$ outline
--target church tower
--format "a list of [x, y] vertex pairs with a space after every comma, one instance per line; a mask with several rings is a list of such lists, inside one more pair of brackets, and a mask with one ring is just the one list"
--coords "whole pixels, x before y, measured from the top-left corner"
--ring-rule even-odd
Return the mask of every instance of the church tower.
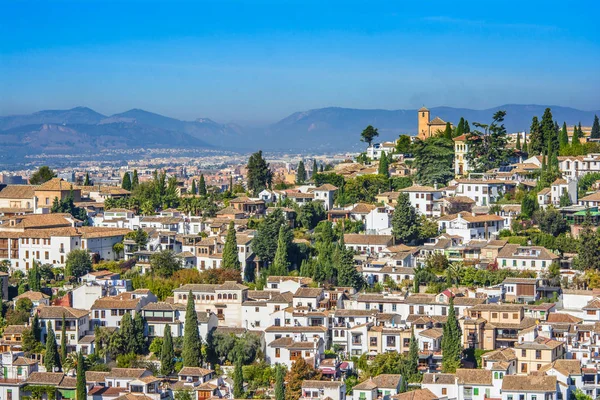
[[430, 136], [429, 128], [430, 116], [430, 112], [427, 108], [423, 107], [418, 110], [418, 138], [423, 140]]

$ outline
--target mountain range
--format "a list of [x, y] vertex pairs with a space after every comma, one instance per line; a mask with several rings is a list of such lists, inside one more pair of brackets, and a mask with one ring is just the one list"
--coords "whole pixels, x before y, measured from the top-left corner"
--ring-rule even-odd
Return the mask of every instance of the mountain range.
[[[46, 110], [24, 115], [15, 115], [0, 117], [0, 156], [13, 158], [37, 154], [64, 154], [70, 152], [90, 152], [97, 153], [99, 149], [168, 148], [204, 148], [245, 151], [259, 149], [275, 151], [294, 150], [317, 151], [346, 150], [357, 150], [365, 147], [359, 140], [361, 131], [369, 124], [379, 128], [380, 140], [393, 140], [401, 133], [415, 134], [417, 130], [417, 110], [356, 109], [332, 107], [297, 112], [271, 125], [259, 128], [242, 127], [236, 124], [222, 124], [207, 118], [199, 118], [193, 121], [184, 121], [138, 109], [107, 116], [86, 107], [77, 107], [69, 110]], [[533, 116], [541, 117], [546, 107], [551, 107], [554, 118], [562, 125], [563, 120], [569, 125], [581, 122], [585, 126], [590, 126], [597, 111], [585, 111], [559, 106], [509, 104], [483, 110], [446, 107], [431, 107], [431, 118], [438, 116], [444, 120], [456, 123], [462, 117], [466, 118], [473, 127], [473, 122], [488, 123], [495, 111], [506, 110], [505, 126], [509, 132], [528, 130]]]

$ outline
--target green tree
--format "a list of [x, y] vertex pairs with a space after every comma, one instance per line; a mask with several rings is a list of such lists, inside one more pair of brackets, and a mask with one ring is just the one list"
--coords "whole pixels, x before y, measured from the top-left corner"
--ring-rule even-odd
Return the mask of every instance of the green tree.
[[403, 134], [399, 136], [399, 138], [396, 143], [396, 147], [395, 149], [396, 153], [402, 154], [406, 154], [410, 153], [411, 145], [411, 137], [408, 135]]
[[413, 166], [416, 170], [416, 181], [423, 185], [432, 185], [436, 183], [443, 185], [454, 178], [454, 143], [442, 137], [434, 136], [422, 141], [417, 139], [413, 146], [414, 161]]
[[60, 354], [62, 362], [66, 360], [68, 352], [67, 349], [67, 341], [66, 324], [65, 315], [63, 314], [62, 318], [61, 333], [61, 337]]
[[521, 142], [521, 135], [519, 131], [517, 134], [516, 144], [515, 147], [517, 150], [521, 150], [522, 149]]
[[197, 192], [196, 182], [194, 178], [192, 181], [191, 189], [191, 193], [196, 196]]
[[464, 126], [464, 133], [469, 133], [471, 132], [468, 120], [465, 119]]
[[273, 261], [278, 245], [278, 236], [281, 225], [286, 223], [282, 210], [278, 208], [277, 209], [265, 217], [258, 226], [256, 234], [251, 244], [253, 252], [268, 266]]
[[30, 290], [37, 292], [41, 292], [41, 277], [39, 269], [38, 263], [34, 261], [33, 264], [32, 268], [29, 270], [28, 275], [28, 282]]
[[233, 392], [234, 398], [238, 399], [242, 398], [244, 393], [243, 384], [244, 384], [243, 377], [242, 360], [241, 356], [237, 358], [235, 363], [233, 376], [234, 382]]
[[37, 171], [32, 174], [29, 180], [30, 184], [35, 185], [40, 185], [56, 177], [56, 173], [47, 166], [41, 166]]
[[409, 346], [409, 352], [406, 363], [406, 372], [404, 378], [413, 382], [419, 381], [418, 362], [419, 364], [419, 354], [418, 342], [415, 336], [413, 328], [411, 335]]
[[542, 149], [547, 148], [551, 150], [550, 154], [559, 150], [559, 146], [558, 133], [555, 128], [555, 124], [553, 118], [550, 108], [546, 108], [542, 117], [540, 126], [542, 138]]
[[138, 187], [139, 183], [139, 179], [137, 169], [134, 169], [133, 174], [132, 180], [131, 181], [132, 185], [132, 189], [136, 189]]
[[308, 202], [301, 206], [297, 216], [297, 220], [304, 228], [308, 229], [312, 229], [316, 227], [318, 223], [326, 218], [326, 213], [324, 208], [322, 204], [318, 202]]
[[318, 171], [317, 159], [313, 159], [313, 163], [311, 171], [311, 177], [315, 175]]
[[491, 169], [500, 167], [508, 162], [513, 150], [507, 148], [507, 133], [503, 123], [506, 111], [498, 111], [493, 116], [493, 120], [491, 124], [474, 123], [475, 126], [480, 129], [473, 132], [468, 136], [467, 141], [469, 150], [466, 157], [470, 165], [475, 172], [485, 172]]
[[529, 194], [522, 198], [521, 207], [521, 215], [525, 218], [531, 218], [536, 210], [537, 211], [539, 208], [536, 195]]
[[461, 330], [456, 317], [453, 297], [451, 297], [448, 306], [448, 316], [446, 324], [443, 327], [443, 334], [441, 346], [442, 352], [442, 370], [446, 373], [454, 373], [459, 366], [460, 368], [462, 352]]
[[378, 129], [373, 127], [374, 126], [369, 125], [362, 131], [361, 136], [361, 141], [367, 143], [369, 147], [371, 146], [374, 139], [374, 138], [379, 136]]
[[33, 317], [31, 325], [31, 331], [34, 339], [39, 342], [41, 339], [41, 330], [38, 313], [36, 312]]
[[160, 358], [161, 362], [161, 375], [167, 376], [173, 372], [174, 368], [174, 362], [175, 356], [173, 342], [172, 338], [170, 325], [167, 324], [165, 327], [164, 339], [163, 340]]
[[65, 264], [65, 275], [68, 276], [80, 277], [86, 274], [92, 270], [92, 261], [89, 254], [87, 250], [81, 249], [76, 249], [68, 253]]
[[83, 186], [91, 186], [91, 184], [89, 174], [87, 171], [85, 177], [84, 181]]
[[590, 137], [590, 138], [595, 139], [600, 139], [600, 124], [599, 119], [597, 115], [596, 116], [595, 114]]
[[392, 232], [396, 240], [398, 240], [403, 243], [408, 243], [418, 238], [419, 232], [419, 219], [415, 210], [410, 203], [409, 195], [406, 193], [401, 193], [398, 197], [397, 204], [394, 211], [391, 222], [392, 228]]
[[302, 383], [306, 380], [320, 380], [320, 373], [307, 363], [304, 358], [300, 357], [293, 364], [287, 375], [287, 384], [285, 392], [285, 400], [298, 400], [301, 396]]
[[129, 172], [125, 172], [125, 173], [122, 180], [121, 187], [126, 190], [131, 191], [132, 189], [132, 185], [131, 178]]
[[544, 143], [540, 126], [538, 121], [538, 117], [534, 116], [530, 127], [529, 138], [529, 144], [528, 148], [530, 153], [536, 155], [541, 154], [544, 148]]
[[76, 384], [76, 400], [87, 400], [87, 386], [85, 372], [85, 364], [82, 352], [80, 351], [77, 356]]
[[389, 170], [389, 163], [388, 158], [385, 152], [382, 152], [381, 157], [379, 161], [378, 168], [378, 174], [387, 177], [388, 179], [390, 175]]
[[572, 205], [572, 202], [570, 197], [567, 191], [563, 191], [559, 199], [559, 205], [562, 209], [562, 207], [567, 207]]
[[197, 314], [195, 309], [194, 296], [190, 290], [188, 296], [185, 319], [183, 346], [182, 354], [184, 367], [199, 367], [201, 360], [201, 339], [199, 334]]
[[569, 143], [566, 122], [563, 122], [563, 125], [559, 135], [559, 146], [560, 150], [562, 150], [568, 147]]
[[578, 259], [576, 264], [580, 270], [585, 270], [592, 269], [596, 270], [600, 269], [600, 237], [597, 231], [592, 224], [591, 217], [589, 209], [586, 209], [586, 215], [584, 219], [583, 228], [579, 234], [579, 238]]
[[456, 137], [458, 137], [465, 133], [464, 129], [465, 127], [465, 121], [463, 117], [461, 117], [459, 122], [456, 128], [453, 136]]
[[290, 266], [289, 257], [288, 251], [291, 244], [291, 236], [289, 232], [289, 227], [285, 224], [281, 224], [278, 235], [278, 241], [276, 253], [274, 259], [273, 264], [269, 270], [269, 275], [279, 276], [283, 276], [288, 275]]
[[359, 291], [364, 285], [364, 280], [362, 275], [356, 268], [354, 261], [354, 254], [353, 250], [345, 248], [343, 241], [343, 235], [338, 246], [335, 258], [337, 273], [337, 282], [339, 286], [348, 287], [352, 287]]
[[574, 146], [577, 146], [581, 144], [580, 141], [581, 133], [577, 125], [574, 125], [574, 129], [571, 143], [573, 147]]
[[241, 264], [239, 260], [236, 233], [234, 221], [231, 221], [229, 224], [222, 257], [222, 268], [234, 269], [239, 271], [241, 268]]
[[199, 179], [198, 188], [198, 193], [202, 196], [206, 196], [207, 194], [207, 189], [204, 175], [202, 174], [201, 174]]
[[276, 370], [275, 391], [275, 400], [285, 400], [285, 394], [284, 375], [284, 371], [283, 366], [279, 365], [275, 366]]
[[453, 131], [450, 122], [447, 122], [446, 125], [443, 135], [446, 139], [451, 140], [452, 140], [453, 136]]
[[264, 159], [262, 155], [262, 151], [258, 151], [250, 156], [247, 166], [247, 189], [256, 196], [260, 192], [268, 186], [270, 186], [272, 181], [272, 174], [270, 170], [269, 165]]
[[180, 269], [181, 265], [180, 261], [172, 250], [163, 250], [152, 254], [150, 258], [150, 266], [153, 273], [161, 277], [167, 278], [171, 277], [174, 273]]
[[304, 163], [302, 160], [298, 163], [297, 169], [296, 180], [297, 185], [298, 184], [304, 184], [307, 178], [307, 175]]
[[48, 321], [47, 328], [46, 347], [46, 351], [44, 357], [44, 365], [47, 371], [52, 372], [56, 369], [61, 370], [61, 365], [60, 358], [57, 347], [55, 334], [50, 321]]
[[141, 312], [137, 312], [133, 318], [134, 336], [134, 340], [135, 346], [134, 353], [139, 354], [146, 352], [147, 348], [145, 332], [145, 321], [143, 317]]

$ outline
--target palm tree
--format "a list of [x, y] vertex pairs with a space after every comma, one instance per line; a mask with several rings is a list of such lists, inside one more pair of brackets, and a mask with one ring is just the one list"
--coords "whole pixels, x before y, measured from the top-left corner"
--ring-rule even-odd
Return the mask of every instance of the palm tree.
[[454, 262], [450, 264], [446, 270], [446, 276], [449, 284], [454, 284], [458, 286], [462, 273], [464, 266], [463, 262], [458, 261], [460, 262]]
[[63, 373], [68, 374], [71, 370], [75, 371], [77, 367], [77, 357], [78, 359], [77, 353], [73, 352], [69, 353], [63, 362]]

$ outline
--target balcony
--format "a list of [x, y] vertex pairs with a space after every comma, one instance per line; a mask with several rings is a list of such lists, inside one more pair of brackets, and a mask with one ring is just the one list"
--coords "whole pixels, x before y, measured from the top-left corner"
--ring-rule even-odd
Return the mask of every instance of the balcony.
[[468, 334], [467, 337], [467, 341], [473, 343], [478, 342], [478, 339], [477, 334]]

